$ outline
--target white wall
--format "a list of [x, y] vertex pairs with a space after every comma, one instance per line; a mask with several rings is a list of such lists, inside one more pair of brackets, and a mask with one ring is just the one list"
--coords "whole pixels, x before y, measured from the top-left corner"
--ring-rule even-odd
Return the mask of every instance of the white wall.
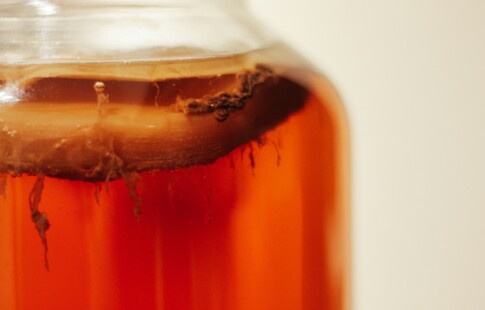
[[334, 81], [344, 98], [351, 118], [353, 155], [353, 212], [354, 286], [353, 301], [355, 310], [485, 309], [485, 0], [413, 0], [401, 1], [365, 0], [249, 0], [250, 7], [261, 19], [311, 60]]

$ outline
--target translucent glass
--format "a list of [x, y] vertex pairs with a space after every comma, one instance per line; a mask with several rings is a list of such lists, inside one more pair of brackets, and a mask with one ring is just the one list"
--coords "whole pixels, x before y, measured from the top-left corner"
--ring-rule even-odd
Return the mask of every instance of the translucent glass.
[[223, 1], [102, 1], [45, 1], [5, 2], [0, 5], [0, 212], [0, 309], [348, 309], [349, 292], [347, 132], [344, 113], [337, 94], [328, 81], [285, 45], [268, 34], [240, 8]]

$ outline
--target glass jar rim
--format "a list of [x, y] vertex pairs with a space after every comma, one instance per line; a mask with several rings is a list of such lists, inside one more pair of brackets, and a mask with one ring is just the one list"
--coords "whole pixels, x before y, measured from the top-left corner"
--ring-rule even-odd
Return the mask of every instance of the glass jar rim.
[[43, 6], [42, 10], [32, 5], [35, 1], [25, 4], [30, 10], [10, 7], [10, 14], [5, 14], [8, 3], [0, 6], [0, 64], [41, 62], [92, 61], [126, 61], [163, 59], [167, 60], [176, 59], [216, 57], [244, 53], [269, 46], [272, 42], [271, 36], [242, 10], [226, 5], [205, 5], [198, 1], [159, 1], [143, 0], [134, 5], [126, 5], [134, 0], [127, 0], [108, 5], [111, 0], [86, 1], [81, 5], [70, 3], [55, 8]]
[[50, 0], [3, 0], [0, 4], [0, 19], [11, 17], [25, 18], [29, 17], [59, 15], [60, 12], [65, 12], [74, 11], [78, 14], [84, 10], [105, 9], [127, 8], [131, 9], [147, 7], [157, 8], [166, 7], [181, 7], [201, 5], [226, 5], [243, 4], [243, 0], [138, 0]]

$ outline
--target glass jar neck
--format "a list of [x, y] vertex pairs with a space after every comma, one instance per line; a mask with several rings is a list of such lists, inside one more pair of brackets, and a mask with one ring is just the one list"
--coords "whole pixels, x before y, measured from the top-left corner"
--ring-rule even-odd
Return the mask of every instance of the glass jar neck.
[[62, 9], [75, 7], [96, 8], [132, 7], [161, 6], [169, 7], [178, 6], [199, 6], [203, 5], [210, 6], [235, 6], [239, 9], [244, 6], [245, 0], [138, 0], [52, 0], [2, 0], [0, 4], [0, 12], [10, 14], [14, 13], [21, 16], [32, 15], [53, 15]]
[[141, 1], [129, 0], [58, 0], [54, 1], [40, 0], [21, 1], [22, 5], [12, 5], [13, 0], [8, 0], [0, 5], [0, 64], [13, 63], [89, 61], [116, 61], [163, 60], [216, 57], [243, 53], [268, 46], [272, 43], [272, 38], [259, 27], [243, 9], [229, 4], [234, 2], [229, 0], [165, 0], [159, 1], [145, 0]]

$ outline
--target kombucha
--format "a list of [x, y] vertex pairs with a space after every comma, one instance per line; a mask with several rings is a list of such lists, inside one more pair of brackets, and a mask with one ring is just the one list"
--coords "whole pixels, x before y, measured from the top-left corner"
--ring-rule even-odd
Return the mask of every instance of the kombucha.
[[0, 309], [348, 309], [348, 215], [346, 173], [346, 132], [343, 115], [336, 95], [324, 79], [300, 66], [289, 66], [293, 59], [277, 62], [282, 52], [269, 51], [220, 58], [172, 61], [39, 64], [2, 66], [0, 73]]

